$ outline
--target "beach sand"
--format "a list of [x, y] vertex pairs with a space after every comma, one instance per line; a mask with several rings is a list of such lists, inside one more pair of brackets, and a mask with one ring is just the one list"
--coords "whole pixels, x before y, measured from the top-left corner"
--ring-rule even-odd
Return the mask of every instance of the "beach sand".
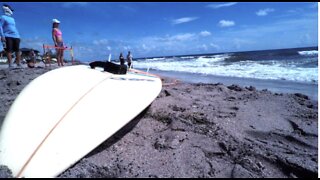
[[[264, 177], [278, 177], [282, 178], [297, 177], [318, 177], [318, 102], [310, 100], [308, 96], [298, 93], [293, 94], [279, 93], [274, 93], [267, 90], [258, 90], [254, 87], [242, 87], [238, 85], [209, 84], [180, 82], [176, 84], [167, 85], [174, 79], [165, 78], [161, 93], [147, 109], [117, 133], [91, 152], [77, 163], [58, 176], [62, 178], [69, 177], [85, 178], [94, 177], [221, 177], [231, 178]], [[15, 70], [0, 69], [0, 97], [1, 101], [0, 114], [0, 125], [15, 98], [27, 84], [38, 76], [54, 68], [47, 68], [39, 67], [32, 69], [27, 68]], [[0, 166], [0, 177], [10, 177], [10, 172], [5, 166]], [[31, 107], [30, 111], [37, 112], [36, 107]]]

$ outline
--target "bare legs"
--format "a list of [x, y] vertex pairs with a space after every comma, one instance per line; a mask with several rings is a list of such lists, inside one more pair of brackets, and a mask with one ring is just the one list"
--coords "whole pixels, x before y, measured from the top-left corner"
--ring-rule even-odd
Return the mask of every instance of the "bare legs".
[[[16, 53], [15, 51], [16, 59], [16, 63], [19, 67], [21, 65], [20, 62], [21, 56], [20, 58], [20, 53], [18, 50]], [[12, 60], [12, 53], [10, 52], [6, 52], [6, 53], [8, 60], [9, 68], [11, 66]]]
[[[59, 49], [61, 48], [56, 46], [55, 48], [56, 50], [56, 57], [55, 55], [57, 62], [58, 66], [61, 67], [59, 66], [64, 66], [63, 60], [64, 50], [65, 49]], [[49, 65], [50, 68], [51, 66], [51, 61], [52, 59], [51, 54], [53, 53], [49, 53], [49, 51], [45, 53], [45, 66], [46, 68], [48, 63]]]
[[58, 49], [57, 52], [57, 58], [58, 66], [64, 66], [63, 61], [63, 55], [64, 51], [63, 53], [64, 50], [62, 49]]
[[21, 56], [20, 55], [20, 51], [16, 51], [18, 52], [15, 52], [16, 57], [16, 61], [17, 65], [21, 66], [19, 65], [21, 65], [20, 62]]
[[46, 68], [48, 63], [50, 68], [51, 66], [51, 55], [47, 54], [45, 57], [45, 66]]
[[6, 52], [7, 57], [8, 61], [9, 67], [11, 67], [12, 57], [12, 56], [11, 52]]

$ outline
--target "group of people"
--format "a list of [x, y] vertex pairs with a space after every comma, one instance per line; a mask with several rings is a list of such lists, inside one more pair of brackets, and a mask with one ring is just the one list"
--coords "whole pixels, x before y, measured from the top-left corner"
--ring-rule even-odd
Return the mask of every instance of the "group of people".
[[[4, 50], [8, 59], [9, 68], [13, 68], [12, 61], [12, 53], [15, 53], [16, 57], [16, 63], [18, 68], [21, 68], [21, 62], [20, 64], [21, 59], [20, 46], [20, 35], [16, 27], [15, 21], [13, 17], [13, 8], [6, 4], [3, 4], [2, 8], [4, 13], [0, 18], [0, 36], [3, 47]], [[58, 66], [64, 66], [63, 56], [65, 47], [64, 46], [61, 29], [59, 29], [60, 21], [57, 19], [52, 19], [52, 37], [56, 51], [57, 60]], [[128, 68], [132, 68], [132, 60], [133, 58], [129, 50], [127, 57]], [[45, 55], [45, 64], [47, 67], [47, 63], [51, 64], [51, 58], [50, 55], [52, 54], [47, 52]], [[125, 64], [125, 59], [121, 52], [119, 58], [121, 66]], [[30, 64], [28, 61], [28, 67], [34, 67], [35, 62], [30, 60]], [[30, 52], [30, 57], [33, 58], [34, 56], [34, 52]]]
[[[16, 27], [16, 24], [14, 18], [12, 17], [14, 12], [13, 8], [6, 4], [3, 4], [2, 8], [4, 13], [0, 18], [0, 36], [4, 51], [6, 52], [6, 55], [8, 60], [9, 68], [13, 68], [12, 61], [12, 53], [15, 53], [16, 57], [16, 63], [18, 68], [22, 68], [21, 64], [20, 43], [20, 35]], [[56, 19], [53, 19], [52, 33], [52, 37], [55, 47], [57, 54], [57, 58], [58, 66], [64, 66], [63, 61], [63, 57], [64, 45], [61, 31], [59, 28], [60, 21]], [[34, 55], [29, 54], [32, 56]], [[28, 65], [30, 68], [29, 64]]]
[[[128, 51], [127, 58], [127, 62], [129, 70], [131, 67], [132, 69], [132, 63], [133, 57], [130, 51]], [[125, 65], [125, 59], [122, 52], [121, 52], [119, 57], [120, 63], [120, 65]]]

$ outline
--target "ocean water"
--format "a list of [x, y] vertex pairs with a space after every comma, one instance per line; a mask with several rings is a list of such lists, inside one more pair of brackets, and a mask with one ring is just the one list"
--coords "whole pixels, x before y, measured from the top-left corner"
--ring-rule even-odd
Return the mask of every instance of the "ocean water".
[[187, 55], [143, 58], [138, 59], [134, 59], [133, 66], [137, 69], [145, 70], [158, 75], [176, 78], [182, 81], [194, 83], [222, 83], [226, 85], [237, 84], [243, 86], [253, 86], [260, 90], [267, 89], [273, 92], [282, 93], [301, 93], [306, 95], [313, 100], [318, 101], [318, 47], [307, 47], [305, 48], [299, 48], [255, 51], [243, 52], [234, 52], [209, 54]]
[[[301, 93], [307, 95], [313, 100], [318, 101], [318, 47], [307, 47], [303, 48], [298, 48], [254, 51], [207, 54], [186, 55], [157, 57], [137, 58], [133, 58], [133, 68], [147, 71], [165, 77], [175, 78], [181, 81], [193, 83], [221, 83], [228, 85], [237, 84], [241, 86], [253, 86], [260, 90], [267, 89], [273, 92], [282, 93]], [[119, 60], [111, 60], [114, 62], [119, 64]]]
[[237, 78], [248, 78], [262, 80], [277, 80], [286, 82], [303, 83], [318, 85], [318, 47], [309, 47], [307, 48], [296, 48], [290, 49], [268, 50], [260, 51], [238, 52], [208, 54], [171, 56], [161, 57], [157, 57], [134, 59], [134, 68], [146, 70], [161, 71], [180, 73], [188, 73], [197, 76], [217, 76]]

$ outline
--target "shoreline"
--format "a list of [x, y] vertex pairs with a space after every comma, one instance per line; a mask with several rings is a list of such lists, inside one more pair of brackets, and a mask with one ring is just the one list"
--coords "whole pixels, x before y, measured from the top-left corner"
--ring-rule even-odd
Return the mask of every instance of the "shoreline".
[[306, 95], [313, 101], [318, 101], [318, 84], [305, 83], [301, 82], [297, 82], [282, 80], [267, 80], [248, 78], [233, 77], [229, 77], [213, 75], [205, 75], [180, 72], [163, 71], [157, 70], [149, 70], [150, 73], [157, 74], [164, 77], [171, 78], [176, 78], [182, 82], [191, 83], [203, 83], [210, 84], [221, 83], [227, 86], [234, 84], [244, 87], [247, 86], [247, 87], [252, 86], [258, 90], [262, 90], [266, 89], [274, 93], [286, 93], [290, 94], [299, 93]]
[[[68, 177], [74, 178], [123, 177], [189, 177], [256, 178], [267, 178], [271, 177], [288, 178], [318, 178], [318, 101], [313, 101], [302, 94], [275, 93], [268, 90], [259, 90], [252, 86], [248, 87], [237, 85], [225, 85], [217, 82], [213, 83], [190, 83], [181, 81], [177, 84], [163, 87], [159, 95], [148, 108], [130, 123], [130, 128], [126, 126], [57, 177], [63, 178]], [[0, 69], [0, 97], [3, 102], [0, 106], [0, 125], [15, 98], [28, 83], [42, 74], [54, 68], [40, 68], [29, 68], [13, 70]], [[0, 165], [0, 177], [11, 177], [9, 171], [4, 167]], [[173, 82], [172, 78], [164, 78], [163, 82]]]

